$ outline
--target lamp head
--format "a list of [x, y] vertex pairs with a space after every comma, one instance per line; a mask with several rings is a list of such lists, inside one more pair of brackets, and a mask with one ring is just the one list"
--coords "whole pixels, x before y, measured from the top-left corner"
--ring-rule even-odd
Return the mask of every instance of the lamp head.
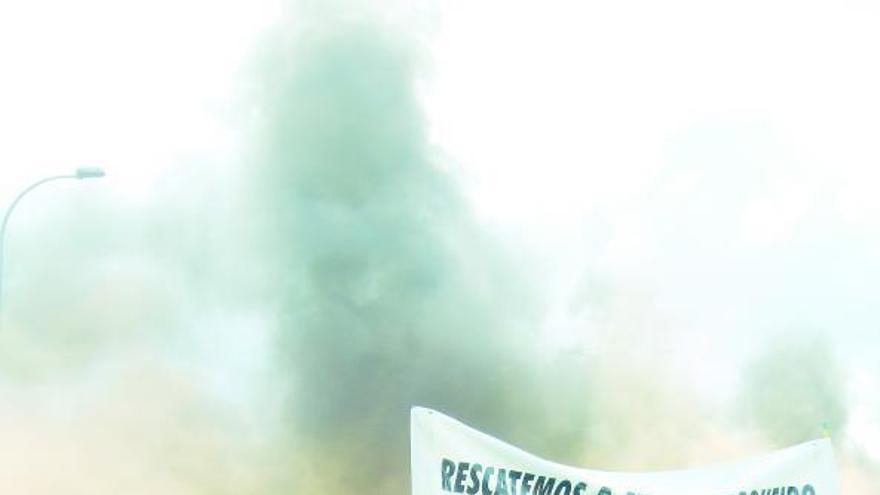
[[105, 174], [102, 168], [96, 167], [81, 167], [76, 170], [75, 174], [77, 179], [98, 178], [103, 177]]

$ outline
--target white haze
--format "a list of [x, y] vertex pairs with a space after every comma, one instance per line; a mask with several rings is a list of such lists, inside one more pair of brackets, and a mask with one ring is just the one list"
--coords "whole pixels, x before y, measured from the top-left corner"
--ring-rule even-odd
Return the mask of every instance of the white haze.
[[[835, 434], [854, 493], [872, 493], [880, 460], [880, 290], [880, 197], [875, 190], [880, 178], [880, 67], [874, 61], [880, 41], [880, 7], [869, 1], [764, 2], [548, 2], [415, 2], [408, 8], [437, 20], [416, 28], [430, 30], [427, 75], [419, 82], [431, 141], [443, 163], [462, 183], [481, 223], [513, 251], [547, 308], [540, 330], [546, 360], [597, 363], [596, 382], [620, 385], [621, 393], [642, 391], [644, 376], [618, 376], [619, 367], [655, 367], [671, 384], [657, 393], [660, 413], [696, 421], [701, 414], [722, 414], [736, 432], [718, 432], [714, 422], [675, 461], [689, 464], [752, 453], [779, 443], [759, 436], [742, 403], [751, 363], [778, 347], [823, 344], [835, 366], [846, 419]], [[54, 184], [36, 192], [15, 213], [8, 240], [6, 290], [27, 293], [26, 273], [51, 269], [26, 247], [60, 240], [56, 222], [81, 215], [75, 205], [123, 205], [113, 216], [94, 206], [87, 212], [102, 223], [153, 222], [161, 232], [164, 219], [123, 214], [173, 197], [175, 212], [198, 219], [216, 206], [199, 204], [200, 192], [229, 183], [241, 147], [241, 80], [261, 35], [283, 10], [275, 1], [54, 2], [44, 1], [0, 3], [0, 205], [30, 181], [82, 165], [101, 165], [109, 175], [100, 182]], [[0, 338], [3, 367], [0, 432], [17, 432], [1, 451], [0, 479], [57, 492], [58, 486], [38, 484], [41, 462], [87, 472], [95, 466], [58, 461], [75, 457], [75, 446], [93, 441], [91, 463], [115, 460], [114, 430], [140, 442], [130, 470], [89, 486], [97, 491], [159, 468], [146, 425], [163, 422], [166, 412], [149, 404], [170, 400], [173, 415], [221, 406], [233, 420], [218, 420], [231, 438], [207, 433], [180, 448], [193, 457], [209, 456], [204, 465], [181, 460], [205, 487], [215, 465], [236, 465], [216, 452], [234, 443], [239, 453], [261, 452], [263, 389], [269, 320], [252, 301], [204, 314], [183, 280], [163, 294], [132, 294], [114, 304], [153, 298], [177, 316], [168, 335], [145, 338], [126, 319], [127, 333], [97, 336], [125, 352], [44, 349], [53, 339], [29, 340], [20, 321], [41, 309], [21, 310]], [[157, 263], [130, 250], [102, 265], [101, 280], [155, 281]], [[581, 452], [583, 461], [622, 469], [665, 466], [656, 451]], [[66, 364], [92, 358], [97, 364], [78, 375], [61, 378], [36, 366], [52, 368], [61, 353]], [[144, 381], [157, 399], [128, 405], [125, 380]], [[246, 464], [215, 492], [259, 485]], [[110, 432], [97, 440], [79, 430], [91, 422], [85, 410], [110, 421]], [[110, 379], [133, 362], [161, 363], [161, 372]], [[184, 493], [173, 478], [154, 480], [143, 492]], [[670, 399], [681, 392], [701, 400], [696, 413]], [[211, 268], [235, 268], [238, 253], [233, 246]], [[615, 431], [584, 434], [598, 444], [619, 440]], [[17, 455], [30, 442], [50, 453], [47, 457]], [[614, 398], [596, 407], [627, 412], [628, 401]], [[237, 283], [251, 284], [247, 267], [230, 269]], [[115, 245], [134, 246], [139, 237], [121, 235]], [[24, 305], [4, 293], [11, 313]], [[36, 286], [29, 293], [64, 298]], [[231, 233], [211, 232], [218, 244]], [[650, 426], [629, 431], [649, 435]]]

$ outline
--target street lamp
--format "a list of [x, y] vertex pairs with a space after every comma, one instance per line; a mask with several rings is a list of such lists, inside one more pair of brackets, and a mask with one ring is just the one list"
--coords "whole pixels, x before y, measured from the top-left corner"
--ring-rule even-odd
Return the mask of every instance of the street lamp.
[[[8, 221], [12, 212], [21, 199], [29, 192], [41, 185], [53, 181], [63, 179], [82, 179], [99, 178], [105, 175], [103, 169], [96, 167], [82, 167], [75, 170], [74, 174], [51, 176], [37, 181], [20, 192], [7, 209], [0, 226], [0, 308], [2, 308], [3, 259], [5, 233]], [[0, 318], [2, 318], [2, 311], [0, 311]]]

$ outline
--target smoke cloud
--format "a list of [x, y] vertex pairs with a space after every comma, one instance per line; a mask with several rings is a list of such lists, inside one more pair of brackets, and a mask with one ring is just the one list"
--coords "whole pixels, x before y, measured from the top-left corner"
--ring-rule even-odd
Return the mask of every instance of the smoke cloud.
[[278, 358], [292, 433], [291, 441], [322, 472], [300, 478], [301, 490], [335, 493], [356, 485], [369, 493], [406, 492], [408, 452], [407, 422], [410, 407], [418, 404], [436, 407], [496, 430], [534, 418], [541, 400], [527, 378], [530, 365], [524, 353], [536, 317], [528, 293], [517, 278], [515, 268], [498, 244], [480, 229], [451, 176], [442, 170], [427, 142], [426, 125], [417, 94], [423, 54], [411, 34], [367, 18], [332, 20], [308, 18], [293, 38], [279, 43], [267, 59], [260, 110], [258, 191], [269, 263], [273, 268], [272, 290], [278, 305]]
[[[639, 257], [641, 240], [594, 233], [574, 248], [587, 270], [559, 261], [572, 286], [559, 289], [529, 242], [508, 236], [477, 214], [463, 174], [435, 144], [423, 101], [432, 71], [432, 35], [442, 20], [430, 2], [303, 1], [283, 5], [280, 23], [264, 34], [241, 74], [228, 140], [211, 151], [176, 158], [147, 201], [68, 188], [44, 210], [23, 210], [9, 246], [0, 351], [0, 484], [17, 493], [399, 493], [408, 493], [408, 416], [413, 405], [435, 408], [538, 455], [567, 464], [623, 470], [679, 468], [734, 458], [831, 434], [840, 453], [847, 493], [874, 493], [878, 467], [847, 435], [854, 418], [874, 418], [869, 411], [851, 412], [847, 364], [831, 336], [811, 340], [799, 332], [778, 332], [774, 345], [753, 329], [754, 348], [735, 345], [736, 366], [727, 367], [725, 344], [735, 339], [717, 327], [679, 320], [652, 285], [624, 277], [602, 262]], [[648, 216], [665, 236], [681, 225], [694, 249], [672, 255], [703, 257], [701, 268], [713, 267], [712, 250], [728, 243], [726, 225], [739, 215], [737, 200], [752, 183], [740, 178], [743, 190], [728, 191], [733, 176], [671, 171], [651, 198], [661, 204]], [[700, 183], [710, 205], [693, 218], [679, 188]], [[616, 233], [613, 220], [639, 216], [635, 212], [591, 223]], [[736, 376], [720, 386], [698, 373]], [[746, 160], [763, 156], [763, 137]], [[692, 156], [695, 170], [714, 155]], [[725, 146], [740, 146], [723, 128]]]

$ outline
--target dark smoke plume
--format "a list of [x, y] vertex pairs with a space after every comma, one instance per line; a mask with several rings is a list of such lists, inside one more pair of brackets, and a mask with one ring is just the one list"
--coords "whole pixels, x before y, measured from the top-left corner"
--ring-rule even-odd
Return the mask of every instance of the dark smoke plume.
[[[449, 411], [488, 430], [509, 430], [513, 419], [523, 426], [542, 408], [540, 399], [529, 394], [528, 363], [523, 357], [523, 328], [530, 327], [530, 297], [509, 274], [512, 268], [502, 251], [476, 226], [452, 178], [433, 163], [417, 95], [420, 64], [419, 44], [402, 32], [363, 19], [314, 22], [308, 18], [291, 39], [280, 37], [266, 60], [259, 129], [259, 171], [256, 178], [269, 264], [276, 274], [271, 284], [279, 311], [278, 357], [286, 387], [285, 397], [294, 448], [303, 455], [297, 466], [300, 489], [335, 494], [348, 485], [366, 493], [406, 493], [408, 481], [408, 411], [416, 403]], [[320, 466], [320, 473], [311, 472], [305, 459]]]
[[792, 338], [778, 343], [756, 359], [746, 371], [744, 391], [741, 401], [747, 415], [770, 441], [780, 446], [788, 445], [827, 435], [837, 439], [837, 435], [845, 431], [847, 412], [842, 373], [828, 342], [821, 339]]

